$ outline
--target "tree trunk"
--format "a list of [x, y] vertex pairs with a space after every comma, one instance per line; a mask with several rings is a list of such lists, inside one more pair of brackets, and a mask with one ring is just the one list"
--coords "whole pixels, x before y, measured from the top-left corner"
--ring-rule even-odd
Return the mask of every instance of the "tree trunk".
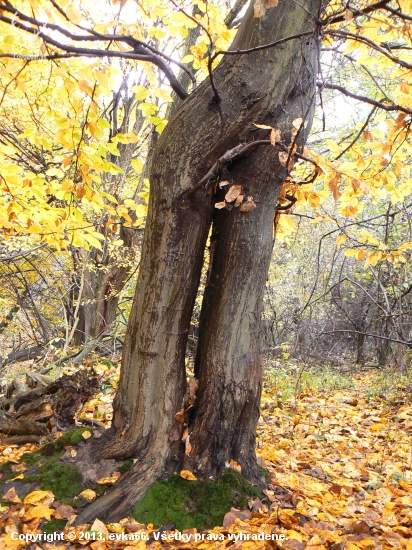
[[[273, 221], [279, 192], [286, 175], [286, 169], [280, 164], [278, 152], [262, 144], [248, 157], [237, 162], [230, 173], [231, 180], [249, 192], [258, 207], [247, 214], [234, 207], [230, 212], [221, 209], [215, 213], [208, 279], [205, 291], [199, 325], [200, 329], [195, 374], [199, 381], [199, 393], [192, 421], [189, 427], [192, 450], [187, 462], [196, 474], [206, 478], [219, 475], [232, 458], [239, 462], [244, 476], [255, 483], [260, 482], [255, 453], [255, 434], [259, 413], [262, 373], [260, 349], [261, 320], [265, 285], [274, 242]], [[280, 129], [287, 144], [291, 141], [292, 121], [301, 117], [311, 125], [313, 116], [315, 92], [314, 88], [317, 65], [317, 46], [312, 43], [306, 47], [305, 59], [297, 64], [291, 82], [293, 87], [284, 99], [282, 106], [265, 119], [265, 123]], [[301, 147], [306, 139], [307, 128], [296, 141]]]
[[[77, 281], [77, 287], [82, 290], [80, 299], [82, 303], [79, 307], [77, 324], [72, 343], [77, 346], [97, 340], [102, 333], [109, 333], [116, 318], [119, 296], [126, 282], [133, 271], [136, 261], [136, 250], [139, 246], [140, 232], [135, 228], [122, 228], [120, 235], [123, 241], [123, 245], [119, 252], [122, 257], [112, 258], [105, 250], [102, 255], [95, 248], [87, 257], [82, 259], [83, 267], [83, 282]], [[78, 293], [72, 301], [76, 303], [79, 298]]]
[[357, 332], [359, 333], [356, 333], [356, 354], [355, 363], [357, 364], [361, 364], [361, 366], [364, 362], [364, 358], [365, 344], [366, 337], [365, 334], [361, 333]]
[[[96, 516], [112, 520], [124, 516], [135, 502], [143, 496], [149, 484], [179, 468], [184, 457], [181, 448], [182, 425], [173, 418], [181, 407], [186, 386], [184, 356], [191, 315], [199, 282], [205, 246], [217, 199], [221, 202], [220, 191], [213, 197], [217, 173], [208, 186], [198, 184], [223, 155], [239, 145], [267, 136], [268, 132], [255, 129], [253, 122], [279, 127], [286, 146], [291, 142], [292, 120], [301, 117], [308, 121], [307, 129], [299, 134], [298, 145], [302, 146], [311, 123], [314, 102], [317, 40], [315, 28], [322, 0], [303, 0], [302, 5], [283, 2], [256, 19], [252, 5], [244, 18], [232, 49], [253, 48], [291, 35], [313, 31], [314, 36], [290, 40], [279, 46], [243, 55], [227, 56], [214, 72], [214, 81], [220, 96], [217, 102], [209, 82], [204, 82], [181, 106], [160, 137], [153, 157], [150, 201], [137, 288], [125, 340], [119, 388], [115, 399], [112, 430], [97, 442], [95, 452], [101, 457], [138, 457], [135, 465], [107, 494], [80, 514], [77, 522], [86, 522]], [[216, 214], [211, 265], [204, 302], [196, 374], [200, 383], [198, 404], [190, 423], [192, 452], [186, 459], [201, 475], [219, 475], [226, 459], [236, 458], [250, 479], [257, 481], [254, 441], [260, 394], [261, 374], [259, 355], [259, 332], [262, 295], [272, 248], [272, 222], [278, 193], [287, 171], [280, 163], [278, 153], [271, 145], [258, 146], [248, 157], [230, 163], [224, 178], [244, 187], [245, 194], [253, 196], [258, 207], [252, 212], [222, 210]]]

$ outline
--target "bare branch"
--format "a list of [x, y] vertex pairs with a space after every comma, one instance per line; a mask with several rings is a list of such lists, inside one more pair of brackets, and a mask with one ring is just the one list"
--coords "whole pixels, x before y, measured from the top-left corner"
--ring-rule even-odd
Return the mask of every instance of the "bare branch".
[[[392, 0], [381, 0], [377, 2], [370, 5], [362, 10], [352, 10], [354, 18], [366, 15], [374, 12], [380, 9], [385, 9], [387, 5]], [[344, 11], [341, 15], [330, 16], [323, 21], [323, 25], [336, 24], [334, 23], [344, 22], [346, 17], [346, 7]]]
[[335, 157], [335, 161], [340, 159], [345, 153], [353, 147], [356, 143], [367, 127], [377, 108], [375, 105], [372, 110], [369, 114], [361, 128], [355, 137], [351, 142], [339, 155]]
[[313, 31], [308, 31], [306, 32], [297, 34], [289, 36], [271, 43], [244, 50], [219, 50], [213, 55], [212, 60], [213, 60], [219, 55], [242, 55], [264, 50], [270, 48], [283, 44], [291, 40], [313, 35]]
[[330, 83], [318, 83], [318, 87], [324, 88], [331, 89], [339, 91], [348, 97], [355, 99], [362, 102], [367, 103], [381, 109], [389, 112], [392, 111], [398, 111], [403, 112], [407, 114], [412, 114], [412, 110], [397, 104], [388, 105], [379, 101], [373, 99], [366, 96], [356, 94], [339, 85], [334, 84]]

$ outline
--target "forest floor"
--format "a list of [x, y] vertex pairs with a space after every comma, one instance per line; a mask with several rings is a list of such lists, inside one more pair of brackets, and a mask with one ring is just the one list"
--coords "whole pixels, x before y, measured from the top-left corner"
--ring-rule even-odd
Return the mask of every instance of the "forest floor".
[[[20, 500], [11, 488], [3, 497], [3, 504], [0, 508], [0, 549], [63, 550], [91, 549], [96, 550], [116, 549], [135, 550], [169, 548], [262, 549], [285, 548], [295, 550], [412, 549], [412, 385], [410, 380], [391, 373], [371, 370], [361, 373], [355, 371], [339, 374], [329, 369], [308, 370], [294, 366], [291, 373], [274, 366], [266, 372], [262, 402], [262, 413], [258, 427], [257, 451], [262, 463], [269, 470], [270, 482], [263, 498], [251, 500], [246, 511], [232, 510], [225, 515], [221, 526], [205, 530], [188, 529], [181, 532], [140, 524], [134, 519], [126, 518], [118, 523], [105, 525], [97, 519], [93, 525], [70, 527], [75, 519], [75, 509], [60, 503], [51, 491], [33, 491]], [[116, 384], [117, 371], [101, 364], [101, 372], [105, 379], [104, 391], [85, 407], [82, 415], [110, 419], [110, 404]], [[0, 447], [0, 464], [10, 460], [17, 480], [22, 478], [26, 469], [23, 453], [36, 450], [34, 445]], [[67, 520], [64, 541], [44, 535], [45, 521], [54, 519]], [[96, 495], [91, 492], [82, 496], [93, 500]], [[35, 534], [42, 537], [31, 543]], [[85, 438], [91, 435], [85, 428]]]

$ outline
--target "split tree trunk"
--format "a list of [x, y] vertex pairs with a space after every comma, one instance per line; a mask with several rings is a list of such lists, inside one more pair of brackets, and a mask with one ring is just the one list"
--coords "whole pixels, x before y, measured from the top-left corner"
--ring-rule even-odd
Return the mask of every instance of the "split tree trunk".
[[[255, 455], [255, 438], [261, 392], [262, 373], [260, 347], [260, 338], [263, 297], [273, 246], [273, 221], [279, 192], [287, 174], [280, 162], [278, 152], [271, 147], [262, 144], [248, 157], [233, 164], [229, 179], [252, 195], [257, 206], [251, 213], [244, 213], [235, 208], [230, 211], [220, 210], [215, 214], [208, 276], [199, 324], [200, 328], [195, 374], [199, 381], [199, 394], [191, 423], [189, 427], [192, 450], [186, 461], [196, 474], [206, 478], [219, 475], [232, 458], [240, 464], [245, 477], [257, 484], [261, 483]], [[291, 132], [294, 120], [301, 119], [307, 122], [306, 128], [295, 141], [302, 148], [312, 121], [315, 102], [315, 82], [318, 54], [315, 40], [308, 40], [304, 54], [288, 72], [289, 92], [282, 97], [283, 101], [265, 116], [264, 123], [281, 130], [283, 140], [289, 144], [292, 140]], [[252, 134], [247, 137], [248, 142], [252, 139]]]
[[[240, 144], [267, 137], [267, 131], [257, 131], [254, 122], [280, 127], [285, 145], [289, 144], [293, 119], [303, 117], [309, 122], [297, 143], [302, 146], [310, 126], [314, 104], [317, 42], [315, 23], [319, 16], [321, 0], [303, 0], [302, 5], [282, 1], [260, 18], [254, 18], [252, 5], [245, 16], [232, 49], [252, 48], [292, 35], [313, 31], [313, 36], [291, 40], [279, 46], [244, 55], [227, 56], [214, 72], [214, 79], [221, 99], [217, 103], [209, 82], [205, 82], [184, 102], [159, 139], [153, 158], [151, 174], [151, 193], [138, 282], [124, 346], [121, 376], [114, 406], [113, 426], [109, 436], [100, 438], [95, 451], [101, 457], [138, 457], [136, 463], [110, 491], [81, 514], [77, 521], [86, 522], [96, 517], [115, 520], [125, 516], [151, 483], [179, 468], [184, 457], [181, 447], [181, 426], [173, 417], [181, 407], [186, 384], [184, 358], [190, 319], [199, 282], [205, 245], [215, 208], [214, 185], [199, 187], [194, 194], [189, 192], [224, 154]], [[278, 152], [270, 145], [261, 145], [248, 156], [228, 166], [233, 183], [248, 187], [258, 206], [251, 213], [223, 210], [216, 215], [211, 266], [203, 307], [196, 373], [200, 383], [198, 404], [190, 424], [192, 452], [186, 459], [200, 475], [219, 475], [226, 459], [234, 458], [240, 462], [248, 478], [258, 481], [254, 451], [255, 431], [260, 397], [261, 371], [259, 355], [259, 332], [262, 295], [272, 248], [272, 227], [275, 204], [287, 170], [279, 164]]]

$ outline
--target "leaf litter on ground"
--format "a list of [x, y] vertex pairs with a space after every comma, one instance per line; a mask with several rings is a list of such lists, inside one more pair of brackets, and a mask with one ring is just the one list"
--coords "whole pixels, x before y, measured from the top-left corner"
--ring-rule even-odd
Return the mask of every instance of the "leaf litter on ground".
[[[279, 388], [266, 383], [262, 401], [262, 410], [257, 433], [257, 451], [261, 464], [269, 471], [270, 479], [263, 499], [249, 502], [249, 510], [241, 511], [233, 509], [226, 514], [222, 524], [195, 537], [196, 529], [185, 529], [186, 539], [168, 537], [167, 541], [154, 540], [153, 534], [159, 531], [152, 525], [143, 525], [130, 518], [106, 525], [97, 519], [93, 525], [71, 526], [75, 519], [75, 510], [56, 501], [51, 491], [34, 491], [21, 500], [11, 488], [3, 497], [4, 504], [0, 509], [0, 549], [26, 548], [52, 550], [88, 548], [95, 550], [119, 549], [124, 550], [172, 548], [187, 550], [192, 548], [237, 549], [345, 550], [384, 549], [412, 550], [412, 405], [408, 386], [389, 399], [378, 391], [372, 391], [375, 372], [353, 375], [351, 386], [328, 389], [321, 385], [299, 387], [287, 398], [280, 399]], [[77, 534], [74, 540], [51, 543], [42, 541], [30, 544], [12, 538], [11, 533], [41, 533], [43, 522], [54, 518], [67, 520], [65, 533]], [[23, 454], [37, 447], [32, 445], [0, 447], [0, 463], [11, 461], [17, 477], [24, 474]], [[109, 394], [103, 393], [86, 406], [82, 414], [94, 413], [99, 406], [107, 408]], [[81, 540], [81, 532], [99, 532], [106, 540]], [[261, 540], [263, 534], [270, 538], [274, 534], [283, 535], [285, 540]], [[110, 533], [118, 533], [120, 540], [109, 540]], [[90, 490], [87, 498], [94, 499], [97, 495]], [[173, 535], [174, 531], [165, 531], [165, 535]], [[233, 460], [229, 467], [238, 468]]]

